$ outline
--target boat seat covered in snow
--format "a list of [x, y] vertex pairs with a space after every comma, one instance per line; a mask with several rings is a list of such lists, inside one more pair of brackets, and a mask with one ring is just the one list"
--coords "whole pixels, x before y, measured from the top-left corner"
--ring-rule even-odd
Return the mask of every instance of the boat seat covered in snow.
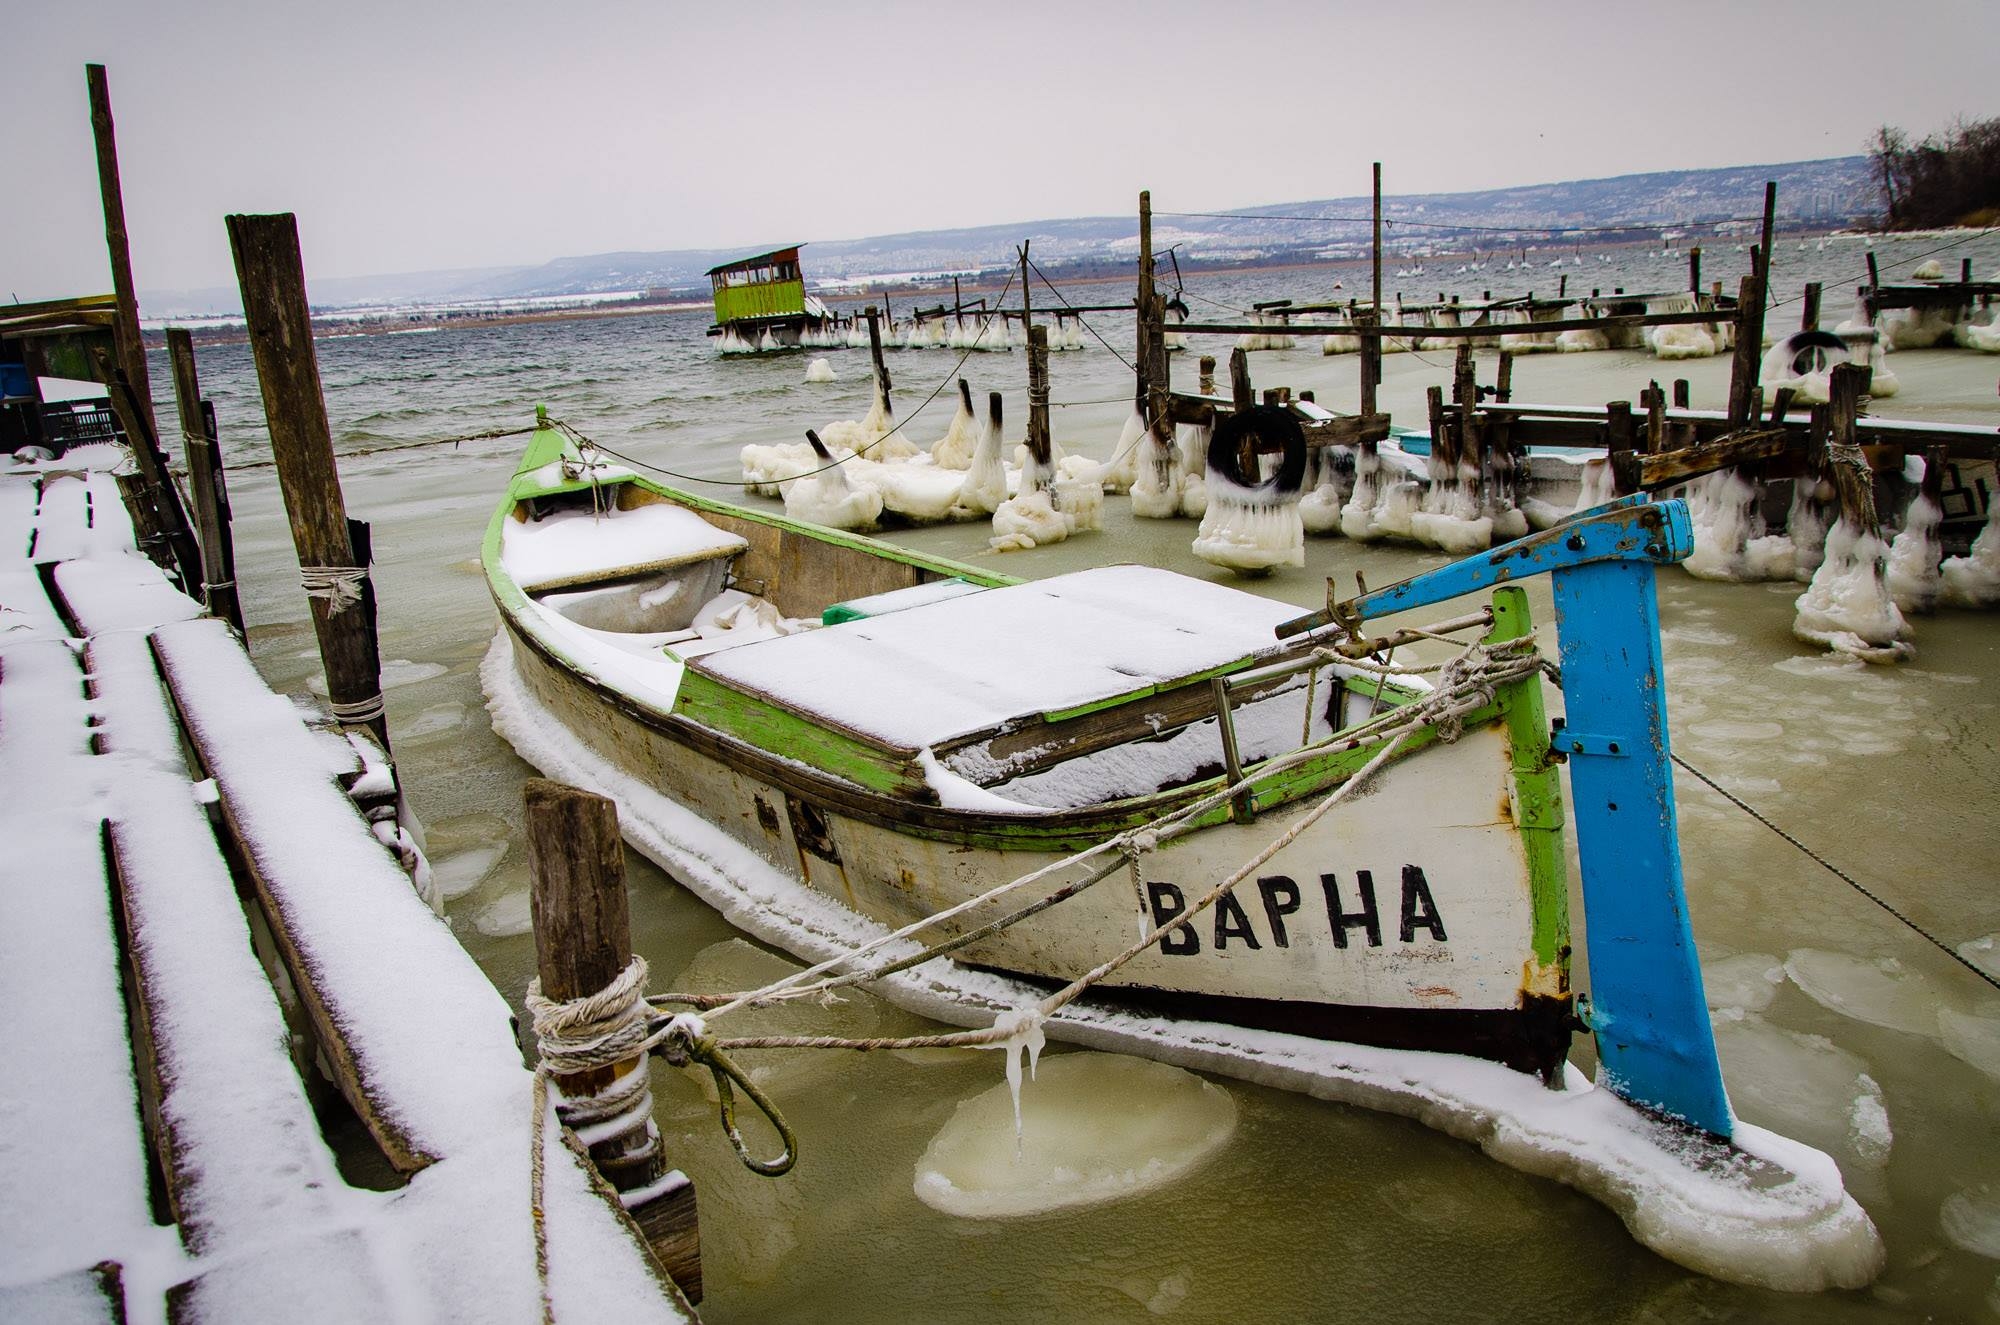
[[621, 503], [601, 510], [589, 502], [557, 509], [538, 520], [519, 518], [505, 522], [503, 534], [503, 563], [522, 591], [530, 593], [637, 578], [711, 562], [721, 566], [750, 546], [744, 537], [718, 529], [693, 511], [662, 501], [625, 506]]
[[883, 790], [908, 787], [917, 752], [1012, 722], [1058, 722], [1244, 667], [1253, 656], [1278, 650], [1275, 627], [1297, 609], [1217, 584], [1150, 567], [1128, 565], [1098, 568], [946, 599], [923, 606], [751, 644], [689, 662], [676, 713], [700, 724], [745, 737], [769, 733], [787, 715], [804, 719], [786, 753]]

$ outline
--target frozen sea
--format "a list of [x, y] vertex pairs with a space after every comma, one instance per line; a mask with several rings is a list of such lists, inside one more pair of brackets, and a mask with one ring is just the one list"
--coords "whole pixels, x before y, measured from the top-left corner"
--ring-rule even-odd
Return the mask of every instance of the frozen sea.
[[[1889, 1264], [1869, 1290], [1798, 1297], [1721, 1284], [1657, 1257], [1597, 1203], [1410, 1122], [1223, 1080], [1236, 1124], [1173, 1180], [1118, 1201], [996, 1221], [942, 1214], [916, 1197], [915, 1167], [955, 1111], [1000, 1081], [998, 1054], [838, 1056], [770, 1062], [765, 1079], [802, 1138], [800, 1167], [778, 1182], [748, 1175], [728, 1152], [699, 1081], [656, 1068], [657, 1117], [673, 1159], [699, 1182], [709, 1321], [1295, 1321], [1299, 1320], [1899, 1321], [2000, 1319], [2000, 996], [1698, 781], [1677, 782], [1694, 928], [1703, 953], [1725, 1072], [1738, 1114], [1829, 1151], [1886, 1239]], [[530, 423], [536, 403], [620, 451], [738, 498], [736, 450], [866, 411], [867, 352], [829, 351], [837, 382], [807, 385], [805, 354], [719, 361], [697, 312], [325, 340], [318, 350], [350, 514], [373, 522], [392, 735], [461, 939], [517, 1007], [533, 967], [519, 801], [528, 768], [490, 731], [476, 672], [497, 623], [477, 565], [478, 540], [523, 439], [386, 449]], [[2000, 887], [1993, 823], [2000, 806], [2000, 618], [1950, 610], [1917, 622], [1915, 661], [1889, 669], [1827, 659], [1791, 637], [1793, 585], [1701, 583], [1670, 567], [1659, 574], [1675, 751], [1933, 932], [1999, 971]], [[276, 687], [305, 693], [319, 669], [268, 456], [247, 347], [202, 349], [201, 379], [221, 415], [251, 645]], [[1424, 274], [1386, 278], [1408, 298], [1495, 293], [1680, 289], [1685, 255], [1635, 248], [1502, 254], [1474, 273], [1465, 255], [1426, 259]], [[635, 854], [629, 857], [636, 940], [661, 987], [763, 981], [781, 964]], [[1030, 553], [989, 554], [983, 524], [894, 534], [913, 545], [1029, 577], [1122, 560], [1224, 578], [1189, 554], [1191, 522], [1134, 522], [1114, 497], [1104, 531]], [[1599, 404], [1684, 375], [1698, 407], [1722, 405], [1727, 359], [1669, 363], [1620, 352], [1518, 359], [1515, 399]], [[1107, 456], [1129, 406], [1130, 376], [1112, 350], [1086, 336], [1086, 350], [1052, 356], [1055, 436], [1068, 450]], [[2000, 423], [2000, 357], [1940, 349], [1891, 356], [1904, 390], [1882, 414]], [[1323, 602], [1327, 576], [1385, 584], [1444, 560], [1425, 551], [1310, 539], [1307, 565], [1244, 586], [1304, 606]], [[1191, 277], [1186, 288], [1197, 319], [1269, 298], [1330, 299], [1365, 293], [1365, 267]], [[1801, 282], [1825, 280], [1827, 325], [1847, 316], [1863, 242], [1778, 243], [1774, 329], [1789, 330]], [[895, 410], [920, 445], [942, 436], [955, 400], [952, 351], [892, 352]], [[1354, 408], [1357, 363], [1300, 348], [1250, 356], [1257, 384], [1310, 388], [1334, 408]], [[1401, 424], [1420, 421], [1426, 387], [1450, 382], [1449, 352], [1390, 356], [1382, 398]], [[1026, 413], [1023, 354], [973, 354], [957, 372], [1005, 397], [1012, 434]], [[793, 1027], [909, 1027], [911, 1016], [862, 997], [838, 1008], [762, 1015]], [[1982, 279], [2000, 269], [2000, 235], [1937, 252], [1950, 275], [1967, 255]], [[1953, 237], [1878, 242], [1891, 280]], [[1747, 256], [1719, 240], [1705, 254], [1705, 275], [1733, 290]], [[1078, 304], [1129, 298], [1130, 283], [1062, 287]], [[1089, 319], [1119, 355], [1130, 355], [1130, 318]], [[1105, 1110], [1121, 1107], [1114, 1079], [1097, 1083]], [[1174, 356], [1177, 384], [1192, 380], [1193, 354]], [[1155, 1128], [1168, 1167], [1177, 1133]], [[1227, 340], [1194, 347], [1227, 358]]]

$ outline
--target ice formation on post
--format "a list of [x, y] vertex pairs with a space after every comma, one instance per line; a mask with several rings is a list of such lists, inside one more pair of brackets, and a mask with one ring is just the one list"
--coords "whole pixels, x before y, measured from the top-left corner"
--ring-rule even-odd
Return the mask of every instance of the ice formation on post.
[[1307, 474], [1299, 506], [1303, 528], [1307, 534], [1331, 535], [1340, 533], [1342, 509], [1347, 496], [1341, 460], [1351, 464], [1354, 449], [1350, 447], [1324, 447], [1313, 450], [1309, 456]]
[[[1071, 532], [1069, 522], [1058, 507], [1054, 470], [1047, 456], [1037, 456], [1030, 447], [1023, 465], [1017, 495], [1000, 503], [993, 512], [993, 535], [988, 544], [995, 551], [1025, 550], [1065, 540]], [[996, 403], [994, 414], [996, 428], [998, 415]]]
[[933, 463], [943, 468], [962, 470], [970, 467], [979, 436], [969, 384], [962, 376], [958, 381], [959, 405], [944, 436], [929, 449]]
[[1942, 510], [1928, 495], [1920, 492], [1907, 511], [1903, 528], [1892, 541], [1887, 567], [1888, 588], [1898, 608], [1907, 613], [1929, 613], [1935, 610], [1943, 588], [1941, 569], [1942, 549], [1939, 532], [1942, 521]]
[[970, 458], [958, 498], [958, 506], [971, 515], [991, 514], [1007, 497], [1007, 479], [1002, 454], [1002, 398], [999, 392], [990, 392], [989, 397], [989, 418]]
[[837, 462], [816, 433], [808, 429], [808, 440], [819, 466], [816, 472], [789, 480], [783, 487], [785, 510], [789, 518], [841, 529], [863, 529], [872, 527], [881, 514], [883, 503], [882, 495], [873, 489], [851, 485], [841, 463]]
[[804, 380], [809, 384], [828, 383], [836, 382], [837, 378], [830, 361], [824, 357], [816, 357], [809, 362]]
[[1707, 357], [1712, 357], [1721, 352], [1719, 342], [1707, 327], [1700, 324], [1673, 324], [1652, 329], [1653, 334], [1649, 337], [1655, 357], [1664, 360], [1674, 360]]
[[[1192, 547], [1195, 555], [1210, 563], [1241, 572], [1261, 573], [1282, 565], [1304, 565], [1304, 529], [1298, 509], [1307, 448], [1302, 428], [1289, 412], [1277, 406], [1258, 406], [1229, 416], [1216, 431], [1208, 451], [1208, 504]], [[1270, 479], [1261, 479], [1254, 444], [1259, 439], [1280, 443], [1284, 452], [1279, 472]]]
[[1944, 599], [1952, 605], [1976, 608], [2000, 607], [2000, 502], [1990, 503], [1987, 523], [1972, 544], [1969, 556], [1948, 558], [1941, 566]]
[[1796, 601], [1795, 636], [1874, 663], [1902, 661], [1914, 655], [1909, 628], [1890, 594], [1887, 582], [1888, 549], [1879, 536], [1859, 529], [1843, 517], [1827, 536], [1824, 561], [1814, 575], [1808, 588]]
[[1179, 487], [1181, 513], [1188, 518], [1199, 519], [1205, 514], [1207, 503], [1207, 455], [1212, 429], [1210, 423], [1182, 424], [1177, 429], [1177, 447], [1180, 459]]
[[1081, 456], [1052, 456], [1051, 461], [1062, 476], [1071, 479], [1091, 479], [1100, 484], [1104, 492], [1118, 494], [1128, 492], [1140, 476], [1139, 450], [1148, 431], [1141, 403], [1136, 400], [1110, 456], [1100, 463]]
[[1136, 518], [1161, 519], [1178, 517], [1181, 505], [1181, 464], [1177, 446], [1158, 429], [1148, 427], [1140, 438], [1135, 455], [1137, 475], [1130, 487], [1131, 509]]
[[1833, 368], [1851, 360], [1849, 345], [1840, 335], [1816, 330], [1797, 332], [1778, 341], [1766, 352], [1759, 376], [1773, 399], [1778, 390], [1790, 389], [1801, 404], [1825, 404], [1830, 398], [1830, 379]]
[[[1682, 564], [1687, 573], [1704, 580], [1740, 581], [1767, 578], [1764, 572], [1774, 550], [1764, 539], [1763, 522], [1757, 509], [1758, 487], [1732, 466], [1705, 476], [1690, 483], [1687, 498], [1695, 550]], [[1755, 560], [1766, 564], [1753, 564], [1751, 549], [1754, 542], [1763, 554]], [[1782, 578], [1791, 578], [1790, 558], [1784, 558]]]
[[1428, 463], [1431, 481], [1419, 507], [1409, 516], [1409, 534], [1419, 542], [1459, 557], [1491, 547], [1495, 521], [1481, 512], [1479, 467], [1467, 458], [1454, 463], [1438, 455], [1435, 445]]
[[1567, 353], [1605, 351], [1611, 348], [1607, 333], [1591, 329], [1573, 329], [1559, 333], [1556, 339], [1556, 347], [1559, 352]]

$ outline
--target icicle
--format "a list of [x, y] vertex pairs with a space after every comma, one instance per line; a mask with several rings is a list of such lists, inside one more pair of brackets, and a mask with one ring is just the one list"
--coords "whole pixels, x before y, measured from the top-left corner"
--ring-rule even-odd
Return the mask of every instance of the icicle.
[[1764, 535], [1757, 507], [1758, 489], [1732, 467], [1710, 474], [1690, 485], [1688, 506], [1695, 551], [1681, 564], [1688, 573], [1702, 580], [1740, 581], [1753, 579], [1748, 544]]
[[1005, 1055], [1005, 1073], [1012, 1099], [1016, 1134], [1016, 1158], [1021, 1158], [1024, 1136], [1020, 1101], [1023, 1059], [1027, 1065], [1027, 1075], [1032, 1081], [1038, 1068], [1039, 1056], [1046, 1043], [1043, 1027], [1044, 1017], [1038, 1009], [1026, 1008], [1002, 1014], [994, 1020], [993, 1030], [1006, 1032], [1006, 1038], [998, 1043], [979, 1046], [1000, 1051]]
[[1213, 426], [1206, 424], [1180, 425], [1176, 432], [1181, 461], [1181, 470], [1178, 480], [1180, 492], [1181, 512], [1187, 518], [1199, 519], [1205, 514], [1207, 503], [1206, 475], [1208, 448]]

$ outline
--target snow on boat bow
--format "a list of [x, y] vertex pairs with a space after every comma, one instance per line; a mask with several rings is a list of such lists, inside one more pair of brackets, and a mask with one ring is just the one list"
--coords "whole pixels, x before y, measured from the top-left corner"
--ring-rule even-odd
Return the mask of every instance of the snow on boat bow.
[[[873, 945], [871, 960], [911, 961], [868, 986], [912, 1011], [977, 1027], [1041, 1003], [1049, 1035], [1408, 1115], [1604, 1200], [1656, 1251], [1716, 1276], [1798, 1291], [1866, 1283], [1883, 1257], [1874, 1229], [1824, 1155], [1734, 1120], [1722, 1089], [1683, 898], [1668, 761], [1652, 567], [1688, 554], [1688, 520], [1679, 503], [1624, 503], [1308, 617], [1258, 596], [1149, 567], [1110, 566], [1028, 583], [678, 491], [606, 465], [550, 427], [537, 432], [488, 530], [482, 559], [503, 623], [482, 673], [498, 731], [541, 770], [615, 798], [628, 839], [748, 932], [818, 962]], [[1490, 607], [1448, 624], [1482, 634], [1432, 682], [1369, 662], [1368, 619], [1492, 589]], [[1599, 1045], [1601, 1090], [1566, 1063], [1572, 1028], [1561, 759], [1570, 759], [1594, 984], [1586, 1017]], [[1525, 594], [1507, 581], [1546, 571], [1555, 582], [1569, 721], [1551, 736]], [[1087, 997], [1047, 998], [1089, 972]]]

